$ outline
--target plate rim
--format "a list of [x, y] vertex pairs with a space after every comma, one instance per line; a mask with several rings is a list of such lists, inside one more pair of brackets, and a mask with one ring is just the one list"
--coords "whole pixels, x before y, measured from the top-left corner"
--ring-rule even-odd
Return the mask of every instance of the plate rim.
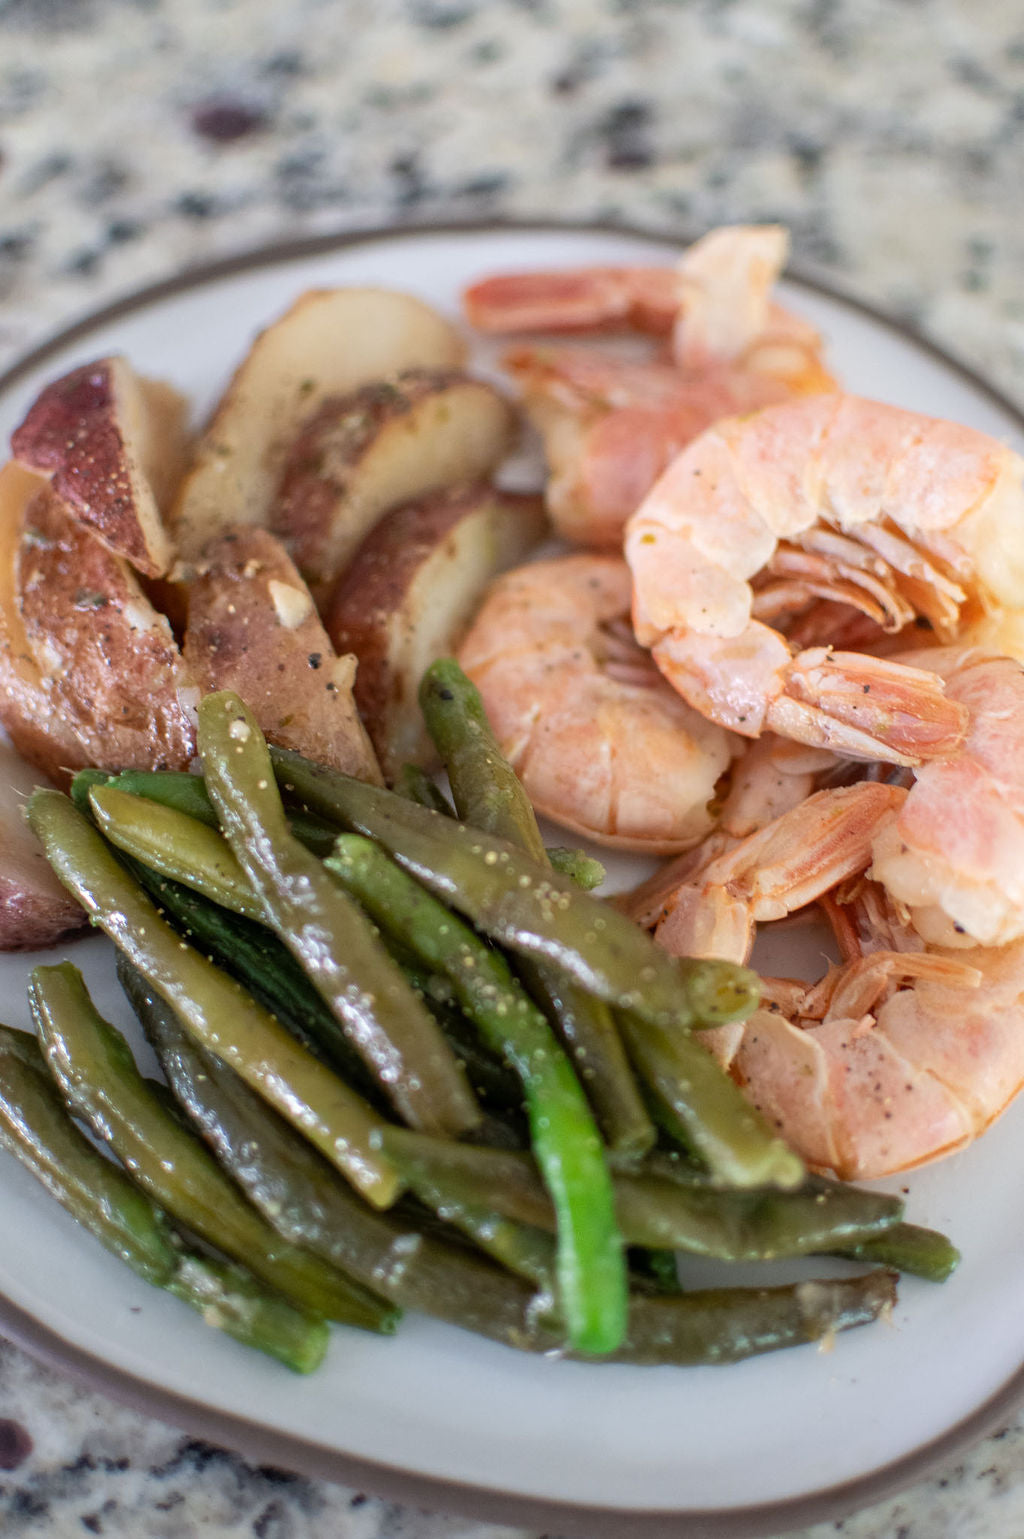
[[[900, 1492], [997, 1427], [1024, 1400], [1024, 1363], [978, 1407], [936, 1437], [885, 1465], [841, 1483], [780, 1500], [727, 1509], [673, 1508], [646, 1509], [568, 1502], [406, 1470], [400, 1466], [347, 1453], [206, 1404], [112, 1364], [43, 1323], [0, 1291], [0, 1329], [5, 1337], [37, 1359], [130, 1408], [234, 1450], [249, 1461], [286, 1467], [310, 1478], [339, 1482], [405, 1503], [493, 1522], [547, 1527], [586, 1539], [621, 1539], [623, 1522], [641, 1539], [760, 1539], [786, 1530], [848, 1515]], [[262, 245], [176, 271], [80, 315], [14, 360], [0, 375], [0, 396], [8, 392], [56, 354], [103, 326], [177, 296], [235, 276], [366, 245], [421, 237], [500, 234], [601, 235], [665, 245], [686, 244], [693, 235], [614, 220], [486, 217], [354, 227]], [[937, 342], [818, 273], [792, 266], [785, 269], [784, 279], [872, 321], [946, 367], [1024, 429], [1024, 408]]]

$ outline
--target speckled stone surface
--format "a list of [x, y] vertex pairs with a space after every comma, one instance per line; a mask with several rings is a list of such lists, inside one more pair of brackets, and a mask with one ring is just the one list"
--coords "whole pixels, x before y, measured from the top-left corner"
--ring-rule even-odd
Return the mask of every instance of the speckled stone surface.
[[[688, 236], [720, 221], [780, 219], [793, 229], [795, 262], [908, 319], [1024, 405], [1024, 222], [1020, 217], [1024, 106], [1024, 15], [1011, 0], [620, 0], [189, 0], [0, 0], [0, 367], [55, 328], [107, 300], [188, 265], [299, 234], [394, 223], [501, 216], [613, 219]], [[0, 1532], [8, 1539], [61, 1539], [94, 1533], [126, 1539], [531, 1539], [524, 1531], [417, 1513], [242, 1461], [121, 1408], [0, 1343]], [[805, 1539], [1019, 1539], [1024, 1532], [1024, 1420], [892, 1502], [807, 1531]]]

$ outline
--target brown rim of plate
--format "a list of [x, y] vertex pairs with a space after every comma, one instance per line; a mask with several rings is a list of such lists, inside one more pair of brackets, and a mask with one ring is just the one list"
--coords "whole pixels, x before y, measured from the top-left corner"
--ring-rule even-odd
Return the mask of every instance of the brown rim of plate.
[[[0, 1293], [0, 1327], [8, 1339], [35, 1357], [136, 1410], [231, 1449], [253, 1462], [287, 1468], [309, 1477], [345, 1483], [400, 1502], [498, 1523], [535, 1526], [586, 1539], [620, 1539], [625, 1528], [639, 1539], [759, 1539], [799, 1527], [846, 1516], [897, 1493], [1000, 1425], [1024, 1398], [1024, 1363], [989, 1399], [945, 1432], [895, 1461], [849, 1481], [792, 1498], [733, 1509], [638, 1509], [567, 1503], [405, 1471], [399, 1467], [355, 1457], [208, 1406], [119, 1369], [62, 1337]], [[54, 355], [108, 323], [204, 285], [256, 270], [380, 241], [510, 232], [607, 235], [673, 246], [691, 238], [607, 221], [487, 219], [368, 228], [298, 239], [205, 264], [144, 287], [77, 320], [23, 356], [0, 375], [0, 393], [5, 393]], [[939, 362], [1009, 416], [1024, 431], [1024, 413], [1000, 391], [928, 338], [818, 277], [787, 268], [785, 279], [871, 320]]]

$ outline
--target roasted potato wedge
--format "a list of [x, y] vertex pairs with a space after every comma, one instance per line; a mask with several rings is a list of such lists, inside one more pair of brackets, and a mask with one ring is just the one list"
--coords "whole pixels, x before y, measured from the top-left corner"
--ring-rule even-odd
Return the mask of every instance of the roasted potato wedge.
[[438, 493], [390, 512], [367, 536], [336, 586], [327, 614], [327, 630], [338, 651], [353, 651], [359, 659], [354, 695], [387, 777], [392, 780], [405, 762], [432, 765], [434, 757], [417, 702], [418, 685], [427, 666], [438, 657], [454, 651], [492, 577], [522, 560], [546, 529], [542, 498], [499, 491], [487, 485], [479, 485]]
[[86, 914], [55, 877], [36, 838], [24, 818], [26, 800], [40, 780], [40, 775], [28, 767], [8, 745], [0, 741], [0, 951], [35, 949], [47, 946], [86, 924]]
[[515, 423], [508, 403], [490, 385], [457, 372], [416, 369], [362, 387], [348, 395], [329, 398], [304, 423], [288, 452], [270, 524], [284, 539], [304, 574], [317, 586], [336, 579], [374, 522], [390, 509], [436, 489], [481, 479], [506, 454]]
[[358, 777], [380, 783], [381, 774], [352, 697], [355, 658], [337, 656], [315, 610], [310, 592], [280, 542], [264, 530], [244, 528], [223, 535], [209, 545], [188, 588], [188, 622], [184, 646], [185, 660], [202, 693], [233, 688], [248, 702], [271, 742]]
[[30, 646], [21, 615], [15, 581], [17, 559], [27, 507], [47, 489], [46, 482], [12, 461], [0, 469], [0, 721], [22, 757], [58, 783], [66, 782], [66, 771], [82, 767], [87, 761], [83, 747], [57, 707]]
[[194, 462], [182, 486], [171, 516], [171, 531], [184, 563], [196, 558], [210, 539], [229, 527], [246, 524], [266, 526], [278, 485], [282, 463], [302, 419], [328, 398], [410, 368], [452, 368], [461, 364], [464, 348], [458, 333], [444, 318], [413, 296], [372, 288], [353, 288], [307, 292], [277, 321], [261, 333], [234, 376], [198, 446]]
[[76, 369], [45, 387], [12, 437], [12, 449], [17, 459], [28, 468], [51, 478], [53, 487], [75, 519], [93, 532], [106, 548], [152, 578], [164, 575], [171, 565], [172, 547], [161, 517], [184, 471], [187, 448], [185, 399], [168, 385], [138, 376], [124, 358], [108, 357]]
[[[184, 672], [181, 656], [167, 620], [152, 607], [127, 561], [110, 553], [96, 538], [69, 517], [63, 502], [47, 484], [24, 507], [20, 537], [14, 553], [14, 596], [32, 661], [38, 670], [48, 705], [47, 728], [54, 728], [53, 748], [30, 757], [53, 778], [61, 780], [65, 769], [86, 763], [111, 768], [183, 768], [194, 753], [194, 730], [190, 710], [198, 699]], [[74, 757], [61, 757], [68, 733], [79, 749]]]

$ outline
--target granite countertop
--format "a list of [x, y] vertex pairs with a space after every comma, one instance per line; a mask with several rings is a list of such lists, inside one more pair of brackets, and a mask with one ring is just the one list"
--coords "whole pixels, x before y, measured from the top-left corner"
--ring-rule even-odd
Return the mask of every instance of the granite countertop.
[[[192, 264], [300, 234], [388, 224], [505, 216], [617, 220], [684, 236], [725, 221], [781, 220], [793, 230], [795, 263], [914, 323], [1024, 406], [1024, 227], [1019, 216], [1024, 120], [1024, 18], [1011, 0], [694, 0], [294, 0], [286, 7], [269, 0], [0, 0], [0, 367], [58, 327], [113, 297]], [[120, 1407], [0, 1342], [0, 1528], [9, 1539], [61, 1539], [80, 1534], [232, 1539], [528, 1539], [525, 1532], [416, 1513], [352, 1491], [257, 1467]], [[807, 1531], [805, 1539], [841, 1532], [846, 1539], [1017, 1539], [1024, 1530], [1024, 1419], [1019, 1419], [934, 1476], [886, 1504]]]

